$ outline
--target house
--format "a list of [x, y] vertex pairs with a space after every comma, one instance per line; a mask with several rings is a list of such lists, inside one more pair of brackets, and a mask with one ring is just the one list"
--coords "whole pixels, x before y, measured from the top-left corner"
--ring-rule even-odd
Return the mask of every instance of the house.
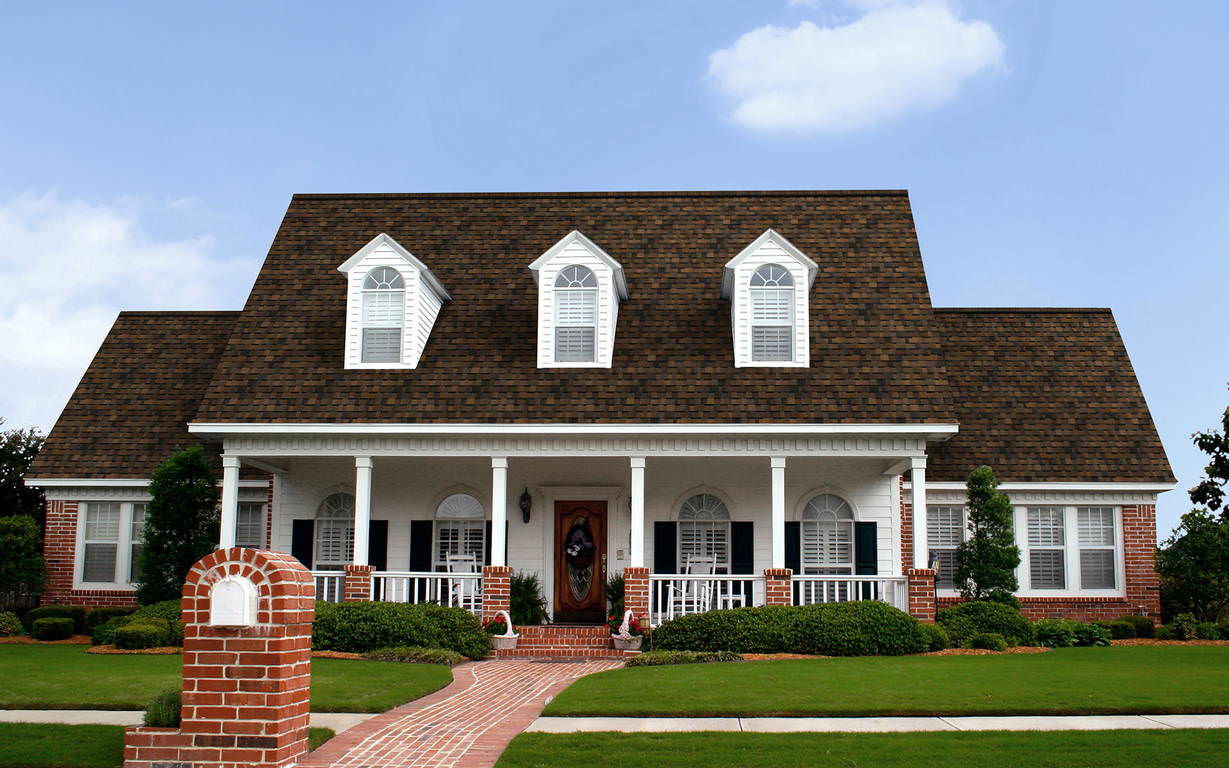
[[1160, 614], [1154, 568], [1155, 498], [1175, 481], [1110, 309], [935, 308], [931, 302], [908, 197], [902, 191], [762, 192], [297, 195], [293, 198], [243, 310], [235, 312], [122, 312], [51, 433], [27, 481], [47, 490], [48, 601], [96, 605], [130, 602], [150, 472], [175, 447], [200, 443], [217, 460], [222, 479], [221, 544], [290, 551], [315, 573], [318, 598], [443, 602], [488, 614], [505, 606], [512, 571], [537, 573], [556, 621], [593, 624], [606, 615], [602, 584], [613, 574], [625, 575], [628, 605], [655, 623], [680, 614], [746, 605], [880, 599], [925, 618], [953, 600], [954, 549], [965, 534], [964, 480], [979, 464], [993, 467], [1014, 504], [1021, 600], [1031, 617], [1111, 618], [1128, 613]]

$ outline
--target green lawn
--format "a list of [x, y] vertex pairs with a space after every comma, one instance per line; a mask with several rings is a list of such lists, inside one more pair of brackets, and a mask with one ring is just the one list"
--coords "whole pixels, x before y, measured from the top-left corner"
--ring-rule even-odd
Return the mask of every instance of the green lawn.
[[951, 768], [955, 766], [991, 766], [1003, 768], [1166, 768], [1223, 765], [1229, 750], [1229, 730], [1177, 730], [1161, 731], [1125, 730], [1073, 732], [980, 732], [880, 734], [794, 734], [698, 733], [652, 734], [590, 733], [560, 735], [532, 733], [516, 737], [497, 763], [497, 768], [543, 768], [653, 766], [657, 768], [764, 768]]
[[546, 715], [639, 716], [717, 716], [756, 715], [817, 716], [957, 714], [1229, 713], [1229, 646], [1063, 648], [1040, 654], [839, 658], [647, 667], [612, 670], [577, 680], [546, 708]]
[[[121, 710], [142, 709], [157, 692], [180, 685], [181, 657], [144, 655], [89, 655], [82, 646], [60, 645], [0, 645], [0, 709], [100, 709]], [[324, 712], [381, 712], [436, 690], [451, 682], [451, 670], [446, 666], [318, 659], [313, 660], [312, 711]]]

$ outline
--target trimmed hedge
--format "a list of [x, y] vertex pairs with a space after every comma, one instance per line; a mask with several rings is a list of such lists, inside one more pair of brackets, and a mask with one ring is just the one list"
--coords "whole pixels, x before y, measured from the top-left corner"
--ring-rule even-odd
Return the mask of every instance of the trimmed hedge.
[[366, 653], [382, 649], [409, 646], [447, 649], [471, 658], [481, 658], [489, 654], [491, 648], [490, 639], [476, 616], [462, 609], [429, 604], [406, 604], [386, 602], [365, 602], [337, 603], [317, 602], [312, 642], [314, 649]]
[[31, 636], [37, 640], [48, 641], [62, 640], [73, 636], [75, 629], [75, 624], [73, 618], [57, 616], [48, 616], [48, 617], [34, 619], [31, 630]]
[[450, 666], [454, 666], [465, 661], [465, 657], [460, 654], [450, 650], [439, 648], [407, 647], [393, 647], [370, 652], [363, 654], [363, 658], [375, 661], [406, 663], [439, 664]]
[[939, 651], [947, 649], [951, 647], [951, 639], [949, 634], [943, 626], [937, 624], [925, 623], [921, 623], [920, 625], [926, 640], [927, 650], [931, 652]]
[[1201, 622], [1196, 626], [1195, 637], [1202, 640], [1222, 640], [1221, 627], [1216, 622]]
[[1135, 633], [1135, 637], [1142, 638], [1151, 638], [1155, 636], [1155, 630], [1156, 626], [1150, 617], [1137, 615], [1125, 615], [1115, 620], [1116, 621], [1129, 623], [1133, 626]]
[[806, 606], [770, 606], [737, 608], [684, 616], [664, 623], [653, 631], [653, 645], [655, 650], [730, 651], [741, 653], [794, 653], [836, 656], [899, 655], [918, 653], [927, 648], [927, 638], [918, 621], [901, 611], [876, 600]]
[[168, 646], [174, 644], [171, 623], [165, 619], [149, 618], [144, 618], [130, 621], [115, 630], [113, 634], [113, 643], [117, 648], [130, 650]]
[[1097, 621], [1093, 623], [1103, 628], [1109, 632], [1112, 639], [1131, 639], [1137, 637], [1134, 623], [1118, 620], [1113, 621]]
[[1095, 624], [1085, 624], [1077, 621], [1065, 619], [1041, 619], [1034, 623], [1035, 645], [1054, 648], [1109, 646], [1111, 639], [1110, 629]]
[[99, 626], [116, 617], [128, 616], [138, 610], [137, 606], [109, 606], [92, 609], [87, 615], [85, 625], [87, 630], [91, 632]]
[[973, 637], [970, 642], [970, 647], [976, 649], [982, 649], [1001, 652], [1006, 650], [1009, 646], [1005, 638], [1001, 635], [997, 633], [981, 633]]
[[182, 696], [180, 689], [169, 689], [155, 696], [147, 706], [143, 718], [144, 725], [148, 727], [169, 728], [176, 728], [180, 726]]
[[49, 605], [32, 609], [26, 613], [22, 620], [27, 632], [33, 635], [33, 626], [36, 621], [43, 618], [70, 618], [73, 623], [73, 634], [84, 634], [85, 626], [86, 608], [80, 606], [58, 605]]
[[1000, 634], [1010, 646], [1030, 643], [1033, 639], [1033, 630], [1027, 619], [1017, 610], [1005, 604], [989, 601], [970, 601], [937, 611], [936, 622], [947, 630], [954, 645], [967, 648], [974, 636], [985, 633]]
[[14, 636], [20, 633], [22, 629], [22, 625], [16, 614], [11, 612], [0, 612], [0, 637]]
[[743, 660], [742, 654], [726, 651], [706, 652], [684, 651], [650, 651], [625, 659], [624, 667], [658, 666], [682, 664], [736, 662]]
[[138, 608], [125, 615], [115, 615], [95, 627], [90, 638], [93, 645], [114, 645], [119, 648], [136, 649], [182, 645], [184, 628], [181, 620], [180, 600], [169, 600]]

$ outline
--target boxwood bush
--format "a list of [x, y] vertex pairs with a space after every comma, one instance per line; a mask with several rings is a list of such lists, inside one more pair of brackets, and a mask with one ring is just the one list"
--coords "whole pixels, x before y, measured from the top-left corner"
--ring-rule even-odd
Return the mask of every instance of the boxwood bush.
[[939, 624], [921, 623], [921, 628], [925, 637], [927, 646], [926, 650], [933, 652], [947, 649], [951, 647], [951, 639], [949, 634], [945, 628]]
[[22, 625], [16, 614], [11, 612], [0, 612], [0, 637], [4, 637], [13, 636], [19, 634], [22, 629]]
[[96, 608], [92, 610], [87, 614], [85, 624], [87, 631], [91, 632], [99, 626], [116, 617], [128, 616], [138, 610], [137, 606], [109, 606]]
[[1114, 621], [1130, 623], [1133, 627], [1135, 632], [1135, 637], [1142, 638], [1152, 638], [1155, 634], [1155, 625], [1153, 621], [1150, 617], [1137, 615], [1124, 615]]
[[[126, 615], [113, 615], [104, 622], [95, 626], [90, 641], [95, 645], [113, 645], [126, 649], [135, 649], [183, 645], [183, 624], [181, 620], [180, 600], [169, 600], [133, 609]], [[119, 633], [131, 625], [141, 625], [139, 629], [123, 632], [122, 640], [118, 638]]]
[[31, 630], [31, 636], [38, 640], [47, 641], [61, 640], [71, 637], [75, 632], [75, 623], [73, 619], [68, 617], [48, 616], [48, 617], [34, 619]]
[[981, 633], [974, 636], [970, 641], [970, 647], [976, 649], [982, 649], [1001, 652], [1006, 650], [1009, 646], [1005, 638], [1001, 635], [997, 633]]
[[429, 604], [406, 604], [386, 602], [333, 603], [317, 602], [313, 632], [313, 649], [365, 653], [386, 648], [414, 646], [452, 650], [470, 658], [482, 658], [490, 652], [490, 640], [477, 617], [462, 609]]
[[1112, 639], [1131, 639], [1136, 637], [1136, 630], [1133, 623], [1120, 620], [1112, 621], [1098, 621], [1093, 623], [1103, 628], [1108, 631]]
[[168, 646], [174, 644], [172, 631], [171, 622], [164, 619], [150, 618], [143, 618], [130, 621], [115, 630], [113, 634], [113, 643], [117, 648], [131, 650]]
[[1218, 640], [1222, 639], [1220, 626], [1214, 622], [1201, 622], [1196, 626], [1195, 637], [1202, 640]]
[[465, 661], [465, 657], [455, 651], [439, 648], [407, 647], [396, 647], [377, 650], [363, 654], [363, 658], [375, 661], [406, 663], [439, 664], [450, 666], [454, 666]]
[[837, 656], [896, 655], [917, 653], [927, 649], [927, 639], [918, 621], [901, 611], [876, 600], [806, 606], [771, 606], [738, 608], [684, 616], [664, 623], [653, 632], [654, 650], [729, 651], [741, 653], [798, 653]]
[[1030, 643], [1033, 638], [1032, 626], [1018, 610], [1002, 603], [989, 601], [969, 601], [937, 611], [936, 622], [947, 630], [954, 646], [967, 647], [975, 635], [986, 633], [1000, 634], [1010, 646]]
[[32, 609], [25, 614], [23, 621], [27, 631], [33, 636], [33, 623], [42, 618], [70, 618], [73, 623], [73, 634], [85, 634], [85, 624], [86, 608], [80, 606], [58, 605], [49, 605]]
[[743, 660], [742, 654], [726, 651], [703, 652], [689, 651], [651, 651], [627, 658], [624, 663], [625, 667], [657, 666], [682, 664], [705, 663], [734, 662]]

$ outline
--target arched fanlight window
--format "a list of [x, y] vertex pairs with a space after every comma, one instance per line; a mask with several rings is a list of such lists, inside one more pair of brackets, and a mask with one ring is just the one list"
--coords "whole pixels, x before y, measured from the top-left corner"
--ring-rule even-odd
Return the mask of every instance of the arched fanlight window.
[[596, 358], [597, 314], [597, 300], [598, 288], [596, 276], [590, 269], [581, 265], [570, 265], [560, 271], [554, 283], [555, 315], [555, 362], [594, 362]]
[[485, 560], [486, 521], [484, 508], [476, 498], [468, 494], [458, 493], [447, 496], [438, 506], [436, 512], [434, 558], [436, 570], [448, 570], [449, 556], [473, 556], [474, 567], [481, 568]]
[[402, 339], [404, 323], [404, 279], [396, 269], [386, 266], [378, 266], [369, 271], [364, 281], [362, 303], [362, 363], [400, 362], [402, 355]]
[[752, 360], [757, 362], [792, 361], [794, 357], [793, 335], [795, 322], [794, 317], [794, 278], [787, 269], [777, 264], [767, 264], [757, 268], [750, 281], [751, 338]]
[[348, 493], [341, 492], [332, 494], [323, 500], [317, 510], [315, 528], [316, 542], [315, 567], [322, 570], [339, 570], [353, 561], [354, 537], [354, 496]]
[[826, 493], [815, 496], [807, 503], [802, 513], [801, 530], [801, 557], [804, 570], [813, 573], [840, 574], [851, 574], [853, 566], [853, 539], [854, 517], [852, 508], [847, 501], [838, 496]]
[[726, 506], [716, 495], [702, 493], [691, 496], [684, 501], [679, 510], [679, 567], [690, 573], [686, 567], [690, 558], [706, 556], [714, 558], [715, 570], [728, 572], [729, 562], [730, 516]]

